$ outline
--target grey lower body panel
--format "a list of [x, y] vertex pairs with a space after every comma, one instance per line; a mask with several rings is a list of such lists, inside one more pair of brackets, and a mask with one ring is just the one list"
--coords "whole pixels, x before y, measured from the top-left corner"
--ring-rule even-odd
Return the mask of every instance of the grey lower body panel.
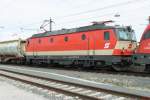
[[112, 63], [116, 63], [114, 64], [120, 63], [127, 62], [127, 63], [131, 61], [131, 57], [129, 56], [120, 56], [104, 55], [99, 55], [87, 56], [89, 55], [85, 56], [81, 56], [77, 55], [69, 56], [65, 55], [67, 56], [48, 56], [44, 55], [42, 56], [26, 56], [26, 60], [29, 61], [33, 60], [35, 61], [39, 61], [43, 62], [41, 61], [48, 63], [50, 63], [51, 60], [56, 61], [73, 61], [71, 62], [76, 61], [90, 61], [101, 62]]
[[150, 54], [135, 54], [134, 56], [133, 54], [132, 60], [134, 63], [144, 65], [150, 64]]

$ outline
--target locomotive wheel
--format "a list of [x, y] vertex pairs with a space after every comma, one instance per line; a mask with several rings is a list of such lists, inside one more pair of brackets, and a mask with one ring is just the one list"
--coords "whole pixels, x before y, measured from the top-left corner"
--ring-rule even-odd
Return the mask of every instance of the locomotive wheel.
[[137, 72], [146, 72], [146, 67], [141, 65], [139, 65], [133, 64], [135, 65], [131, 65], [128, 70], [128, 71]]
[[150, 73], [150, 64], [147, 64], [145, 70], [146, 72]]
[[128, 67], [126, 66], [124, 66], [120, 64], [113, 64], [112, 67], [115, 71], [127, 71], [128, 69]]

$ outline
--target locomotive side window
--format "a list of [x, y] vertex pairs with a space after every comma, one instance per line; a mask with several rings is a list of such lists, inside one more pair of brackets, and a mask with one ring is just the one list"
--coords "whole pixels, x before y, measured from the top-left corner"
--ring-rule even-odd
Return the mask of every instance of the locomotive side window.
[[68, 41], [68, 37], [66, 36], [64, 39], [65, 43], [66, 42]]
[[104, 31], [104, 40], [110, 40], [110, 34], [107, 30], [105, 33]]
[[41, 39], [39, 39], [38, 41], [39, 45], [41, 43]]
[[81, 37], [83, 41], [84, 40], [86, 39], [86, 35], [84, 34], [83, 33]]
[[53, 38], [50, 38], [49, 41], [50, 42], [52, 43], [53, 42]]
[[143, 39], [150, 39], [150, 30], [148, 31], [144, 34]]

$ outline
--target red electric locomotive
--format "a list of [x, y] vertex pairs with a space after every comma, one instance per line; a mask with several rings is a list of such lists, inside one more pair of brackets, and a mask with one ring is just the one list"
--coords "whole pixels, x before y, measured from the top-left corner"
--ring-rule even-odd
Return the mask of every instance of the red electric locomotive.
[[101, 23], [96, 23], [92, 25], [77, 28], [69, 29], [65, 29], [49, 32], [42, 33], [33, 35], [31, 38], [27, 39], [26, 46], [26, 59], [28, 63], [45, 64], [58, 64], [74, 66], [75, 65], [86, 67], [95, 67], [108, 66], [112, 65], [114, 69], [119, 70], [127, 68], [130, 63], [131, 65], [131, 57], [136, 47], [136, 41], [134, 32], [130, 27], [118, 26], [111, 26], [105, 25], [105, 21]]
[[140, 41], [139, 46], [137, 50], [135, 56], [134, 54], [133, 60], [134, 64], [140, 66], [140, 68], [146, 71], [150, 71], [150, 16], [149, 19], [149, 23], [142, 36]]

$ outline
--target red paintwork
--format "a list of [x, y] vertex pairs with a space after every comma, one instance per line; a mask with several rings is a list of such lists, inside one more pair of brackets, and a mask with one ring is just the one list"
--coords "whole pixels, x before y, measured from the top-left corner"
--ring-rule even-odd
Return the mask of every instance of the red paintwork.
[[[58, 51], [75, 50], [99, 50], [104, 49], [105, 43], [110, 43], [110, 47], [105, 50], [110, 49], [114, 49], [117, 41], [116, 36], [112, 28], [107, 30], [97, 30], [85, 32], [72, 33], [68, 34], [56, 35], [46, 37], [38, 38], [31, 38], [29, 39], [30, 43], [27, 45], [26, 46], [26, 50], [27, 52], [31, 52], [36, 51], [34, 52], [45, 51]], [[109, 31], [110, 33], [110, 40], [108, 41], [104, 41], [104, 36], [103, 36], [104, 31]], [[86, 39], [84, 40], [81, 39], [81, 37], [84, 33], [86, 35]], [[68, 42], [64, 41], [64, 37], [68, 36]], [[52, 43], [49, 41], [51, 37], [52, 38], [55, 40]], [[41, 42], [39, 45], [38, 41], [40, 38]]]
[[134, 53], [134, 52], [135, 51], [126, 49], [124, 50], [118, 49], [114, 49], [113, 51], [113, 55], [125, 55], [123, 56], [132, 55]]
[[113, 51], [113, 55], [122, 55], [123, 53], [124, 52], [120, 49], [116, 49]]
[[[107, 50], [112, 49], [114, 50], [111, 55], [131, 55], [133, 53], [130, 49], [130, 51], [122, 51], [121, 49], [117, 49], [116, 51], [115, 47], [118, 40], [116, 34], [113, 29], [106, 29], [104, 30], [96, 30], [83, 32], [79, 32], [67, 34], [55, 35], [51, 35], [46, 37], [36, 38], [31, 38], [27, 40], [30, 41], [28, 45], [26, 43], [26, 52], [32, 52], [49, 51], [67, 51], [84, 50]], [[105, 31], [109, 31], [110, 33], [110, 40], [104, 40], [104, 33]], [[86, 35], [86, 39], [84, 40], [81, 39], [81, 37], [84, 33]], [[109, 48], [104, 48], [106, 43], [110, 43]], [[64, 39], [67, 35], [68, 39], [68, 42], [64, 41]], [[50, 38], [53, 38], [53, 42], [50, 42]], [[38, 42], [40, 38], [41, 42], [41, 43]], [[101, 54], [104, 55], [106, 54]]]
[[145, 33], [149, 30], [150, 30], [150, 23], [145, 30], [140, 41], [140, 44], [138, 50], [137, 48], [137, 53], [150, 53], [150, 39], [146, 39], [144, 40], [142, 39]]

